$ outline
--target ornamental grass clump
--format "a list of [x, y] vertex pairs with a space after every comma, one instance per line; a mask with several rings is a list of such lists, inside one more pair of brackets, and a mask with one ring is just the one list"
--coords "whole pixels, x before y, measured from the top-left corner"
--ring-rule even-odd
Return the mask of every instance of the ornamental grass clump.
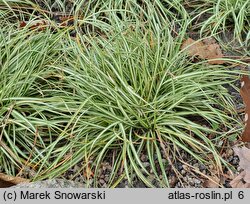
[[[78, 171], [85, 177], [87, 185], [92, 180], [91, 186], [98, 186], [99, 169], [101, 162], [107, 160], [113, 165], [108, 182], [108, 186], [116, 186], [121, 180], [126, 179], [132, 186], [134, 175], [146, 185], [152, 187], [156, 185], [164, 187], [169, 187], [169, 173], [167, 169], [175, 164], [179, 157], [180, 151], [184, 152], [189, 157], [207, 165], [213, 165], [217, 171], [221, 172], [226, 163], [221, 157], [219, 153], [220, 142], [235, 136], [238, 129], [236, 125], [235, 112], [232, 97], [225, 86], [236, 80], [237, 76], [223, 66], [209, 65], [205, 62], [193, 63], [187, 57], [180, 47], [185, 31], [179, 33], [178, 37], [173, 37], [169, 27], [162, 28], [155, 24], [153, 29], [135, 24], [131, 26], [112, 25], [120, 29], [108, 31], [104, 37], [78, 33], [73, 39], [65, 29], [53, 34], [49, 29], [40, 32], [24, 29], [17, 31], [10, 27], [1, 32], [0, 107], [1, 137], [0, 160], [1, 170], [9, 174], [20, 175], [28, 169], [32, 174], [32, 179], [37, 180], [62, 176], [69, 169], [81, 161], [83, 167]], [[141, 159], [142, 154], [147, 156], [149, 164], [146, 168]]]
[[204, 12], [209, 13], [210, 17], [202, 23], [201, 30], [202, 33], [207, 32], [205, 33], [210, 33], [214, 34], [222, 31], [224, 34], [227, 30], [233, 32], [235, 39], [247, 46], [249, 45], [250, 33], [249, 31], [250, 27], [250, 0], [221, 0], [217, 1], [211, 0], [204, 0], [204, 7], [208, 9], [202, 8], [202, 13]]

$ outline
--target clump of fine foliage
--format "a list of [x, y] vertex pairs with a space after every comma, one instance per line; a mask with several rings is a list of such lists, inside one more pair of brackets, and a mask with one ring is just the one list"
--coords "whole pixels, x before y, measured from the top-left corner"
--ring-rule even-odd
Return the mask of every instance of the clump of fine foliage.
[[[196, 11], [193, 15], [199, 18], [205, 18], [201, 22], [201, 29], [200, 31], [203, 35], [204, 33], [208, 34], [224, 33], [224, 34], [229, 32], [233, 33], [234, 38], [241, 42], [245, 46], [249, 46], [250, 34], [250, 0], [204, 0], [196, 2], [197, 1], [190, 2], [191, 7], [194, 3], [195, 5], [192, 7], [196, 9]], [[206, 16], [202, 17], [201, 14], [206, 14]]]
[[[32, 30], [27, 27], [19, 29], [16, 24], [3, 26], [0, 35], [0, 140], [0, 165], [2, 170], [13, 175], [27, 167], [35, 171], [34, 180], [57, 177], [76, 164], [83, 161], [81, 172], [86, 173], [86, 183], [90, 176], [94, 177], [94, 186], [98, 186], [98, 172], [100, 163], [112, 155], [112, 171], [108, 182], [110, 186], [115, 186], [123, 179], [127, 179], [131, 184], [134, 174], [148, 186], [152, 188], [157, 181], [161, 187], [169, 187], [167, 167], [176, 161], [180, 150], [202, 163], [213, 165], [220, 171], [226, 163], [220, 156], [218, 148], [220, 141], [234, 135], [236, 128], [235, 112], [232, 98], [225, 87], [239, 78], [223, 66], [209, 65], [205, 62], [192, 63], [180, 48], [188, 26], [186, 21], [178, 21], [182, 28], [177, 36], [172, 29], [177, 25], [169, 20], [169, 15], [158, 18], [145, 11], [142, 24], [140, 9], [136, 12], [130, 9], [131, 15], [127, 15], [128, 10], [120, 9], [121, 16], [107, 6], [102, 10], [108, 20], [97, 19], [90, 13], [88, 18], [79, 19], [74, 27], [76, 34], [75, 38], [70, 36], [71, 27], [55, 31], [48, 28], [42, 31]], [[150, 167], [145, 167], [141, 159], [140, 154], [147, 154]], [[11, 21], [13, 16], [3, 10], [6, 16], [11, 15], [2, 21]], [[153, 171], [154, 181], [148, 177]], [[158, 8], [164, 8], [158, 0]], [[148, 4], [148, 9], [154, 9]], [[87, 174], [93, 171], [93, 175]]]

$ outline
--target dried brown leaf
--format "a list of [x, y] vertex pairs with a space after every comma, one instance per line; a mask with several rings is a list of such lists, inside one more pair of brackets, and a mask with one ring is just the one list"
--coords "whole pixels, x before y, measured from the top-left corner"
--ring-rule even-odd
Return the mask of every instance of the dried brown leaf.
[[208, 188], [219, 188], [220, 184], [218, 183], [220, 183], [220, 179], [217, 177], [213, 177], [210, 179], [208, 179], [204, 181], [203, 186], [203, 187]]
[[191, 38], [189, 38], [183, 42], [181, 48], [181, 50], [187, 49], [187, 54], [188, 52], [189, 56], [199, 56], [200, 54], [200, 53], [199, 49], [203, 49], [204, 44], [200, 41], [196, 41]]
[[[236, 147], [233, 148], [233, 149], [235, 153], [239, 158], [240, 160], [239, 164], [241, 168], [245, 170], [249, 175], [246, 177], [248, 178], [250, 174], [250, 149], [249, 149], [245, 147], [240, 148]], [[250, 179], [246, 182], [249, 182], [250, 184]]]
[[231, 181], [230, 184], [232, 188], [250, 188], [250, 183], [246, 183], [244, 179], [246, 174], [246, 172], [244, 171], [242, 172]]
[[240, 93], [242, 98], [245, 105], [245, 128], [242, 135], [242, 141], [245, 142], [250, 142], [250, 119], [249, 121], [250, 113], [250, 80], [248, 76], [244, 75], [241, 79], [241, 86]]
[[233, 188], [250, 188], [250, 149], [249, 149], [245, 147], [240, 148], [236, 147], [234, 148], [233, 148], [236, 155], [239, 157], [240, 161], [239, 165], [244, 171], [242, 172], [231, 181], [230, 184]]
[[29, 181], [30, 180], [26, 179], [19, 177], [15, 177], [7, 175], [3, 173], [0, 173], [0, 188], [4, 188], [19, 184], [20, 183], [29, 183]]
[[196, 41], [191, 38], [189, 38], [183, 42], [181, 48], [181, 50], [187, 49], [186, 50], [189, 56], [194, 57], [192, 56], [196, 56], [201, 59], [207, 59], [209, 64], [222, 64], [226, 62], [223, 60], [217, 60], [217, 58], [223, 58], [224, 56], [221, 50], [219, 45], [212, 39], [205, 39], [201, 41]]

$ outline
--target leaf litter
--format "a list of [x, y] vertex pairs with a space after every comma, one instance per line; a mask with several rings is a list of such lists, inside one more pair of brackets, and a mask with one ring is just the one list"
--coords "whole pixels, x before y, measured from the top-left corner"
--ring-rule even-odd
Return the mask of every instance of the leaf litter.
[[234, 147], [233, 149], [235, 153], [239, 158], [240, 160], [239, 165], [242, 170], [243, 168], [243, 171], [230, 182], [230, 185], [234, 188], [250, 188], [250, 149], [249, 149], [246, 147], [238, 148], [240, 147]]
[[250, 142], [250, 119], [249, 121], [250, 113], [250, 80], [248, 76], [244, 75], [241, 79], [241, 85], [240, 94], [243, 100], [245, 107], [245, 117], [244, 122], [245, 120], [245, 127], [242, 136], [242, 141], [245, 142]]
[[9, 187], [22, 183], [28, 183], [31, 182], [27, 179], [23, 179], [25, 178], [11, 176], [3, 173], [0, 173], [0, 188], [4, 188]]
[[186, 50], [187, 54], [191, 57], [198, 57], [199, 59], [208, 60], [208, 63], [211, 64], [224, 64], [225, 62], [224, 60], [218, 59], [216, 58], [223, 58], [224, 56], [221, 49], [219, 45], [214, 39], [210, 38], [196, 41], [191, 38], [188, 38], [182, 43], [181, 50]]

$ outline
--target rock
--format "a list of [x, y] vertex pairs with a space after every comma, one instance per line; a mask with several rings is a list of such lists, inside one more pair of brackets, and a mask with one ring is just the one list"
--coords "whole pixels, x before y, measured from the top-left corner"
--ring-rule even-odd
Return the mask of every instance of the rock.
[[202, 171], [206, 170], [206, 166], [203, 164], [199, 164], [199, 170]]
[[101, 179], [99, 180], [100, 184], [104, 184], [105, 182], [105, 180], [103, 179]]
[[64, 179], [50, 179], [52, 180], [47, 180], [34, 182], [28, 183], [19, 184], [11, 187], [12, 188], [81, 188], [85, 187], [85, 184]]
[[142, 154], [140, 159], [141, 159], [142, 162], [147, 162], [148, 160], [148, 156], [144, 154]]
[[186, 174], [186, 172], [183, 168], [183, 170], [181, 170], [181, 174], [184, 175]]

